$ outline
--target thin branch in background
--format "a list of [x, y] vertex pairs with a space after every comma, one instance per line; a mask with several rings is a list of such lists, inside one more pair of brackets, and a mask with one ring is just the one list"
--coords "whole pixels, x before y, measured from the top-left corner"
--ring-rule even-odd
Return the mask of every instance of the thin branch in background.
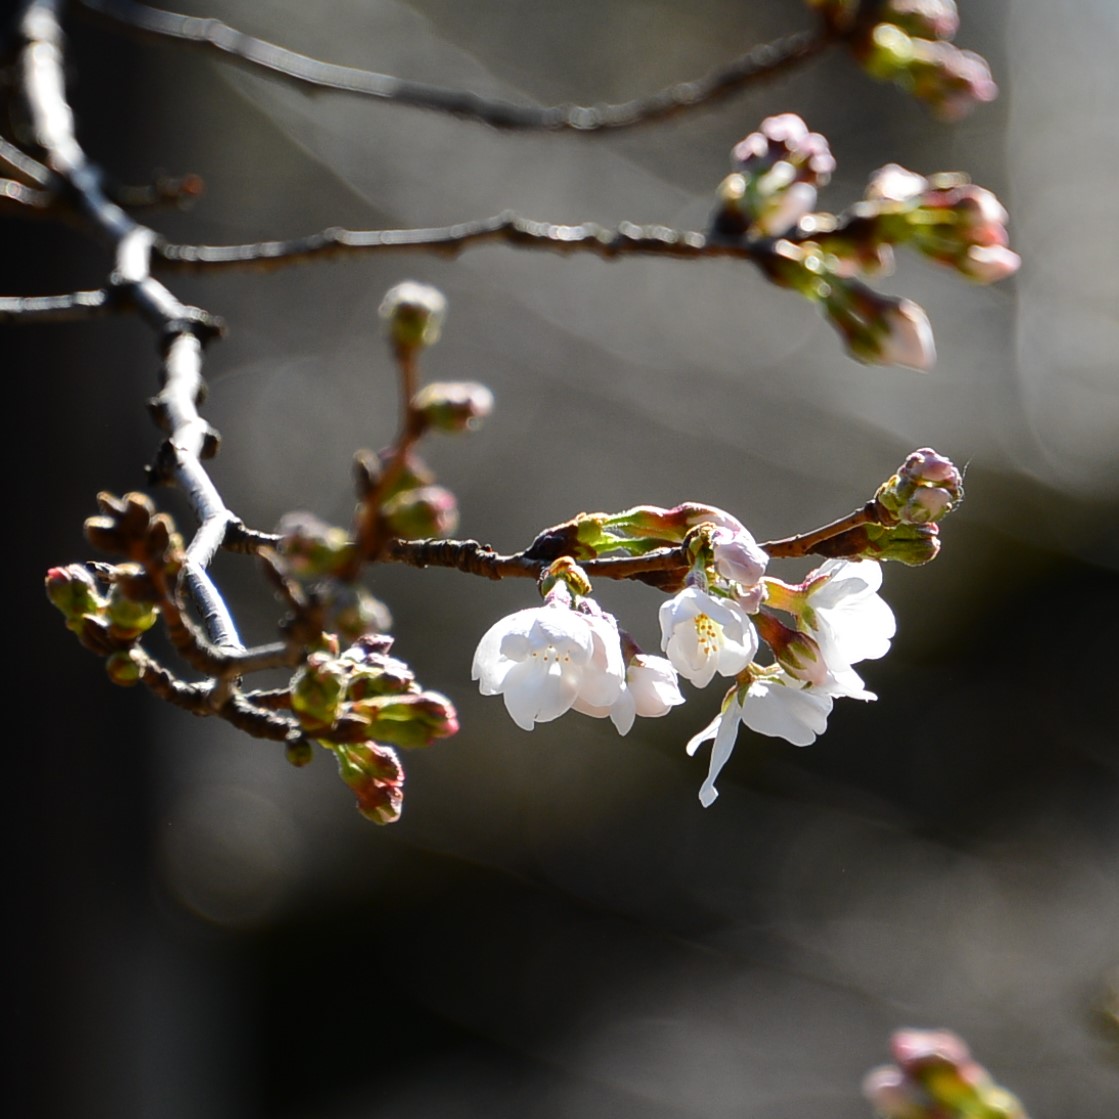
[[106, 315], [122, 309], [114, 289], [98, 289], [59, 295], [28, 297], [0, 297], [0, 322], [18, 320], [26, 322], [51, 322], [83, 320]]
[[267, 71], [312, 89], [365, 97], [448, 114], [505, 130], [567, 130], [584, 133], [625, 128], [660, 121], [700, 106], [711, 104], [810, 60], [832, 44], [843, 40], [847, 33], [825, 25], [818, 29], [800, 31], [754, 48], [702, 77], [674, 84], [650, 95], [615, 104], [588, 106], [562, 105], [545, 107], [527, 106], [365, 70], [321, 61], [244, 33], [216, 19], [191, 17], [127, 0], [81, 0], [87, 9], [141, 33], [199, 48], [251, 69]]
[[292, 240], [213, 246], [177, 244], [157, 239], [153, 247], [156, 257], [170, 267], [187, 270], [235, 266], [277, 266], [320, 258], [379, 252], [427, 250], [452, 256], [467, 248], [498, 242], [515, 247], [569, 254], [584, 251], [610, 260], [625, 255], [645, 255], [691, 259], [716, 256], [748, 259], [765, 251], [764, 242], [718, 241], [694, 231], [679, 231], [663, 225], [640, 225], [624, 221], [615, 230], [593, 223], [567, 225], [534, 221], [508, 211], [485, 219], [426, 229], [356, 230], [333, 227]]

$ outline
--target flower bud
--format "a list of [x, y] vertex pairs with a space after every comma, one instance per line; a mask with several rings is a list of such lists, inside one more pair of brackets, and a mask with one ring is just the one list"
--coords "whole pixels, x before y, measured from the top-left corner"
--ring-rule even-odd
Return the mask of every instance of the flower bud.
[[751, 587], [757, 584], [764, 574], [769, 556], [756, 542], [748, 531], [735, 532], [724, 528], [716, 528], [711, 536], [712, 550], [715, 568], [723, 578], [739, 583], [744, 587]]
[[105, 661], [106, 672], [113, 683], [123, 687], [132, 687], [141, 681], [144, 662], [143, 654], [139, 650], [131, 649], [114, 652]]
[[924, 524], [900, 525], [892, 528], [878, 525], [866, 525], [867, 546], [858, 553], [866, 558], [872, 558], [884, 561], [892, 560], [908, 566], [920, 566], [934, 559], [940, 551], [939, 527], [934, 523]]
[[285, 743], [285, 760], [294, 767], [301, 768], [311, 763], [313, 759], [314, 753], [311, 743], [305, 739], [300, 738]]
[[412, 399], [412, 409], [421, 415], [425, 427], [446, 432], [458, 432], [476, 429], [492, 411], [494, 400], [492, 392], [484, 385], [473, 382], [436, 382], [423, 386]]
[[353, 703], [351, 707], [353, 713], [365, 719], [370, 737], [397, 747], [409, 749], [429, 746], [435, 741], [457, 733], [459, 726], [455, 709], [446, 697], [436, 692], [424, 692], [417, 694], [370, 697]]
[[747, 136], [732, 151], [733, 172], [719, 187], [717, 208], [712, 220], [712, 232], [722, 237], [736, 237], [748, 234], [775, 237], [792, 228], [815, 207], [818, 187], [826, 185], [836, 164], [823, 135], [811, 132], [797, 114], [787, 113], [766, 118], [757, 131]]
[[974, 52], [960, 49], [949, 43], [915, 39], [913, 56], [901, 84], [928, 105], [933, 115], [946, 122], [955, 122], [965, 117], [979, 104], [993, 101], [999, 93], [985, 58]]
[[356, 546], [344, 529], [328, 524], [310, 512], [298, 511], [285, 514], [276, 528], [282, 538], [278, 549], [289, 574], [299, 580], [310, 580], [336, 574], [347, 569], [353, 562]]
[[85, 567], [75, 564], [49, 569], [45, 582], [47, 598], [68, 620], [80, 618], [88, 614], [96, 615], [102, 611], [107, 601], [98, 593], [96, 581]]
[[754, 618], [754, 623], [760, 635], [770, 648], [779, 663], [791, 677], [811, 684], [822, 685], [827, 681], [829, 669], [818, 643], [809, 635], [789, 628], [770, 614], [758, 613]]
[[358, 808], [362, 815], [373, 822], [382, 825], [392, 823], [399, 819], [402, 807], [404, 772], [394, 752], [390, 749], [372, 742], [359, 742], [328, 746], [335, 752], [340, 776], [355, 794]]
[[878, 13], [880, 19], [898, 27], [911, 36], [937, 40], [951, 40], [959, 29], [959, 17], [955, 0], [885, 0]]
[[335, 724], [341, 712], [346, 679], [345, 669], [335, 658], [324, 652], [316, 652], [309, 655], [304, 665], [294, 673], [290, 686], [292, 709], [304, 730], [316, 734], [327, 730]]
[[337, 579], [328, 579], [316, 585], [316, 592], [327, 613], [327, 627], [338, 635], [342, 641], [352, 642], [369, 633], [378, 633], [392, 627], [392, 617], [387, 606], [359, 583], [352, 583]]
[[393, 657], [383, 657], [374, 662], [367, 662], [356, 666], [350, 671], [346, 691], [346, 700], [355, 701], [373, 697], [402, 695], [418, 692], [414, 674], [407, 664]]
[[995, 1084], [987, 1071], [973, 1059], [962, 1040], [948, 1031], [899, 1030], [894, 1036], [892, 1046], [898, 1066], [884, 1066], [869, 1073], [863, 1084], [864, 1094], [883, 1119], [1027, 1119], [1021, 1103], [1009, 1092]]
[[849, 353], [858, 360], [872, 364], [897, 365], [924, 372], [935, 364], [935, 346], [930, 324], [924, 310], [914, 302], [880, 295], [856, 281], [836, 278], [829, 286], [823, 300], [824, 313], [843, 339]]
[[921, 525], [940, 520], [955, 508], [963, 498], [962, 477], [953, 463], [930, 448], [923, 448], [909, 455], [899, 471], [880, 487], [876, 494], [879, 509], [888, 514], [885, 520], [904, 524]]
[[382, 507], [382, 514], [391, 534], [404, 539], [422, 539], [446, 536], [452, 533], [458, 525], [458, 512], [456, 499], [450, 491], [439, 485], [427, 485], [416, 488], [405, 490], [391, 497]]
[[116, 639], [122, 641], [133, 641], [153, 626], [158, 618], [158, 609], [154, 604], [133, 600], [126, 595], [120, 584], [115, 584], [110, 588], [106, 613], [110, 626], [110, 634]]
[[379, 308], [379, 314], [386, 323], [392, 342], [401, 350], [408, 351], [431, 346], [438, 341], [447, 306], [446, 298], [435, 287], [411, 281], [406, 281], [391, 288], [386, 294]]

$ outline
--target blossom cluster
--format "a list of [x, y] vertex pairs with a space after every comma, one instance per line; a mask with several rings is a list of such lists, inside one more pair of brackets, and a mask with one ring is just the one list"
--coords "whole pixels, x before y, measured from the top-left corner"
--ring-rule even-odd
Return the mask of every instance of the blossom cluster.
[[[686, 744], [690, 756], [709, 740], [713, 741], [708, 772], [698, 796], [708, 807], [718, 796], [715, 782], [731, 754], [740, 726], [799, 745], [809, 745], [823, 732], [836, 698], [875, 699], [853, 666], [886, 654], [895, 632], [895, 616], [880, 595], [881, 563], [869, 558], [830, 558], [795, 585], [766, 574], [770, 557], [741, 522], [725, 511], [692, 503], [667, 510], [644, 506], [618, 515], [584, 515], [576, 521], [583, 548], [591, 551], [625, 548], [638, 553], [663, 540], [674, 524], [692, 560], [683, 584], [659, 607], [660, 655], [647, 653], [590, 595], [590, 582], [571, 557], [552, 562], [542, 581], [543, 605], [520, 610], [496, 622], [483, 636], [474, 655], [472, 673], [483, 695], [500, 695], [517, 726], [529, 731], [572, 710], [612, 721], [623, 736], [633, 728], [637, 717], [659, 717], [684, 701], [680, 678], [702, 690], [718, 676], [731, 683], [714, 718]], [[893, 488], [930, 490], [948, 482], [948, 460], [927, 449], [911, 456]], [[948, 511], [951, 502], [921, 504], [932, 520]], [[771, 657], [758, 660], [764, 645]]]

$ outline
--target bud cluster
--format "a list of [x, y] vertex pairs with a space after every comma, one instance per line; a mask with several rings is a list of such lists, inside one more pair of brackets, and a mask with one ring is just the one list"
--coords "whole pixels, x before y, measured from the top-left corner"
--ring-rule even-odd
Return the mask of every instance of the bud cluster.
[[876, 79], [891, 81], [924, 102], [939, 120], [954, 121], [966, 116], [978, 104], [995, 100], [998, 90], [986, 61], [976, 53], [958, 48], [951, 42], [960, 26], [954, 0], [884, 0], [876, 14], [878, 21], [852, 39], [853, 53], [867, 73]]
[[962, 475], [953, 463], [930, 448], [923, 448], [910, 454], [897, 473], [880, 487], [876, 495], [876, 501], [882, 513], [895, 523], [922, 526], [937, 522], [957, 507], [963, 498]]
[[134, 562], [104, 569], [101, 576], [108, 584], [107, 593], [102, 593], [97, 582], [86, 567], [75, 564], [49, 569], [46, 579], [47, 597], [65, 617], [67, 626], [88, 649], [107, 658], [107, 669], [114, 682], [127, 686], [139, 681], [142, 661], [132, 649], [138, 639], [156, 623], [159, 613], [152, 585], [142, 567]]
[[458, 732], [457, 713], [448, 699], [439, 693], [420, 689], [409, 666], [389, 654], [393, 640], [387, 636], [371, 635], [361, 638], [340, 655], [328, 649], [311, 653], [290, 680], [291, 709], [305, 735], [336, 755], [341, 777], [355, 791], [361, 813], [378, 823], [392, 822], [399, 814], [402, 798], [403, 772], [392, 748], [417, 749]]
[[928, 370], [935, 362], [934, 338], [925, 312], [910, 300], [881, 295], [862, 284], [858, 277], [892, 270], [894, 245], [909, 244], [922, 254], [980, 283], [993, 283], [1011, 276], [1021, 264], [1018, 255], [1008, 248], [1007, 213], [992, 192], [974, 185], [962, 174], [937, 174], [925, 179], [892, 163], [872, 175], [864, 199], [839, 215], [815, 211], [817, 187], [826, 184], [835, 165], [825, 140], [792, 113], [769, 118], [734, 149], [733, 157], [739, 169], [720, 185], [709, 232], [714, 241], [749, 241], [760, 237], [777, 238], [763, 249], [757, 246], [756, 262], [772, 282], [791, 289], [818, 304], [852, 356], [862, 362]]
[[908, 171], [895, 164], [889, 164], [872, 175], [865, 197], [877, 210], [884, 237], [908, 243], [929, 258], [953, 268], [969, 278], [981, 283], [997, 282], [1014, 274], [1020, 266], [1020, 256], [1008, 248], [1007, 212], [992, 192], [971, 183], [967, 176], [957, 173], [941, 173], [926, 178]]
[[864, 1080], [863, 1093], [882, 1119], [1028, 1119], [1023, 1106], [1015, 1096], [995, 1083], [988, 1072], [972, 1058], [966, 1044], [953, 1032], [906, 1029], [895, 1032], [890, 1045], [896, 1064], [873, 1069]]
[[818, 188], [827, 184], [836, 165], [826, 139], [818, 133], [810, 132], [801, 118], [792, 112], [766, 118], [758, 129], [737, 144], [731, 152], [733, 171], [722, 183], [717, 192], [719, 204], [712, 222], [713, 234], [723, 237], [755, 236], [776, 237], [793, 228], [816, 205]]

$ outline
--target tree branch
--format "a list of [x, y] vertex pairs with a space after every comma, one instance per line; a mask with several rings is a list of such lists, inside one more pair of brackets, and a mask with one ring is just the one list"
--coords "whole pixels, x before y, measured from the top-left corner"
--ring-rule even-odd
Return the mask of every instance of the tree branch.
[[74, 321], [98, 317], [118, 311], [121, 305], [113, 289], [100, 289], [60, 295], [21, 297], [0, 297], [0, 321], [43, 322]]
[[[150, 275], [151, 246], [157, 235], [134, 220], [104, 192], [100, 170], [90, 162], [75, 137], [73, 115], [65, 94], [62, 33], [58, 18], [60, 0], [28, 0], [17, 25], [23, 42], [17, 62], [34, 142], [44, 154], [46, 171], [63, 184], [71, 202], [113, 249], [115, 264], [108, 291], [34, 300], [16, 300], [3, 309], [22, 317], [61, 317], [98, 312], [122, 299], [132, 304], [166, 341], [161, 373], [163, 387], [153, 406], [157, 419], [169, 433], [166, 456], [171, 462], [169, 471], [191, 500], [202, 528], [188, 552], [185, 580], [215, 644], [237, 650], [243, 649], [223, 600], [204, 570], [213, 554], [211, 537], [223, 537], [232, 518], [202, 467], [200, 458], [217, 450], [216, 433], [198, 415], [196, 403], [202, 394], [201, 364], [203, 343], [221, 331], [220, 321], [205, 311], [184, 304]], [[6, 161], [40, 180], [39, 163], [5, 146], [0, 152]]]
[[220, 246], [175, 244], [157, 239], [152, 249], [163, 264], [175, 269], [198, 270], [226, 267], [274, 267], [321, 258], [379, 252], [426, 250], [452, 256], [468, 248], [495, 242], [522, 248], [564, 253], [589, 252], [607, 260], [630, 255], [660, 256], [687, 259], [722, 257], [755, 260], [773, 255], [771, 240], [719, 240], [696, 231], [683, 231], [660, 225], [640, 225], [624, 221], [615, 230], [593, 223], [570, 225], [533, 221], [507, 211], [489, 218], [428, 229], [356, 230], [333, 227], [296, 239]]
[[310, 88], [366, 97], [443, 113], [506, 130], [567, 130], [584, 133], [618, 129], [659, 121], [729, 96], [809, 60], [847, 35], [843, 30], [825, 25], [818, 29], [797, 32], [768, 44], [759, 45], [699, 79], [676, 83], [650, 95], [616, 104], [589, 106], [563, 105], [545, 107], [527, 106], [319, 60], [244, 33], [216, 19], [191, 17], [127, 0], [81, 0], [87, 9], [148, 36], [169, 39], [212, 53], [250, 69], [263, 70]]

